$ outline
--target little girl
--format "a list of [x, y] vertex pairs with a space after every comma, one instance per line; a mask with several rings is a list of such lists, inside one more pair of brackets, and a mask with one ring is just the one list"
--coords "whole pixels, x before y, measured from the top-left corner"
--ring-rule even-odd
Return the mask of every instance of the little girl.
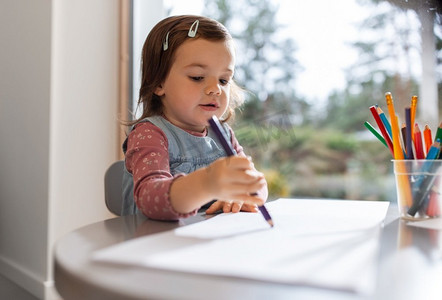
[[[246, 157], [232, 130], [225, 122], [234, 115], [234, 109], [243, 102], [240, 88], [233, 81], [235, 58], [232, 38], [224, 26], [216, 21], [205, 17], [185, 15], [169, 17], [159, 22], [149, 34], [144, 44], [142, 54], [142, 75], [139, 102], [143, 108], [142, 116], [131, 123], [132, 129], [123, 145], [125, 156], [125, 174], [123, 182], [124, 205], [122, 215], [132, 214], [139, 210], [149, 218], [161, 220], [175, 220], [193, 215], [204, 205], [209, 206], [205, 213], [211, 214], [221, 210], [225, 212], [236, 212], [240, 211], [257, 212], [257, 205], [263, 205], [268, 196], [267, 185], [263, 174], [256, 170], [250, 158]], [[223, 124], [237, 155], [228, 157], [212, 131], [208, 126], [208, 121], [213, 115], [217, 116]]]

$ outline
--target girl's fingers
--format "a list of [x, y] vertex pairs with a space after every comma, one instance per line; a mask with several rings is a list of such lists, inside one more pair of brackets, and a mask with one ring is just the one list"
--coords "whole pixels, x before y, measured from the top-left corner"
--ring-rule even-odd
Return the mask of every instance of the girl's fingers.
[[234, 202], [231, 207], [231, 211], [232, 213], [236, 213], [240, 211], [243, 204], [241, 203], [243, 202]]
[[232, 204], [232, 202], [228, 201], [230, 202], [224, 202], [223, 211], [225, 213], [231, 212]]
[[223, 209], [224, 202], [220, 201], [216, 201], [206, 210], [206, 214], [214, 214], [219, 211]]
[[[244, 203], [243, 201], [234, 202], [230, 201], [221, 201], [219, 200], [215, 202], [206, 210], [206, 214], [214, 214], [218, 212], [219, 211], [224, 211], [222, 212], [227, 213], [231, 212], [236, 213], [240, 211], [249, 212], [258, 212], [257, 205], [255, 204]], [[253, 198], [258, 198], [255, 196], [250, 196]]]
[[241, 211], [248, 212], [257, 212], [258, 210], [257, 206], [256, 205], [244, 204], [243, 204], [241, 208]]

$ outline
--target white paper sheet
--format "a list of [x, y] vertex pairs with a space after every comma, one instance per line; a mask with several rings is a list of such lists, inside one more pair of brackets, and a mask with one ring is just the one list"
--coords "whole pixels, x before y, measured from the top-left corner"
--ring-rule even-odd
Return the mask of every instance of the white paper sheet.
[[389, 202], [334, 200], [316, 200], [280, 199], [266, 205], [276, 226], [271, 229], [259, 213], [222, 214], [205, 221], [179, 228], [173, 231], [143, 237], [125, 242], [96, 252], [92, 258], [98, 261], [111, 262], [186, 272], [238, 277], [289, 284], [304, 284], [365, 293], [370, 292], [373, 287], [375, 276], [380, 226], [386, 214]]
[[176, 235], [183, 236], [201, 238], [217, 238], [259, 231], [269, 230], [282, 231], [286, 233], [306, 235], [311, 234], [321, 234], [361, 230], [375, 226], [381, 222], [385, 217], [389, 202], [383, 202], [339, 200], [316, 200], [288, 199], [281, 199], [268, 203], [266, 206], [276, 226], [273, 229], [265, 222], [263, 216], [259, 213], [253, 214], [249, 213], [227, 214], [222, 214], [206, 221], [179, 228], [175, 230]]

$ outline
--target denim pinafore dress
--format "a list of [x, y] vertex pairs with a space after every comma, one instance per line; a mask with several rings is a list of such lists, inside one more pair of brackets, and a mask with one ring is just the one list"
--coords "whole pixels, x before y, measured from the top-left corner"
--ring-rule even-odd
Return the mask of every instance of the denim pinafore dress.
[[[207, 136], [203, 137], [195, 136], [175, 126], [161, 116], [153, 116], [144, 119], [140, 122], [150, 122], [161, 129], [167, 137], [168, 145], [170, 171], [173, 176], [180, 173], [188, 174], [202, 167], [207, 166], [216, 160], [227, 155], [223, 148], [218, 141], [215, 134], [209, 126]], [[128, 172], [124, 165], [123, 183], [123, 195], [122, 215], [136, 214], [139, 211], [135, 204], [133, 194], [133, 187], [134, 187], [132, 174]], [[231, 138], [231, 134], [227, 124], [222, 124], [225, 130], [230, 142]], [[123, 152], [126, 153], [127, 147], [127, 137], [123, 145]]]

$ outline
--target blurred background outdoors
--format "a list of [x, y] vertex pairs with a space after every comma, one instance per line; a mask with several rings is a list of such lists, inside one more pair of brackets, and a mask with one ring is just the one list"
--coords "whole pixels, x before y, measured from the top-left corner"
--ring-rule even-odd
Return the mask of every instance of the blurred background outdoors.
[[270, 200], [282, 197], [305, 198], [330, 198], [392, 201], [396, 199], [390, 151], [363, 126], [367, 120], [377, 128], [369, 110], [370, 106], [377, 104], [386, 112], [385, 93], [392, 92], [400, 122], [404, 121], [404, 107], [409, 106], [412, 95], [419, 95], [416, 120], [422, 128], [429, 123], [434, 133], [441, 120], [442, 70], [442, 42], [441, 7], [437, 8], [437, 1], [370, 0], [310, 1], [266, 0], [170, 0], [164, 2], [168, 15], [185, 14], [202, 14], [216, 19], [225, 25], [234, 37], [237, 49], [237, 66], [235, 80], [247, 90], [247, 100], [232, 125], [239, 141], [254, 161], [257, 168], [265, 173], [269, 184]]

